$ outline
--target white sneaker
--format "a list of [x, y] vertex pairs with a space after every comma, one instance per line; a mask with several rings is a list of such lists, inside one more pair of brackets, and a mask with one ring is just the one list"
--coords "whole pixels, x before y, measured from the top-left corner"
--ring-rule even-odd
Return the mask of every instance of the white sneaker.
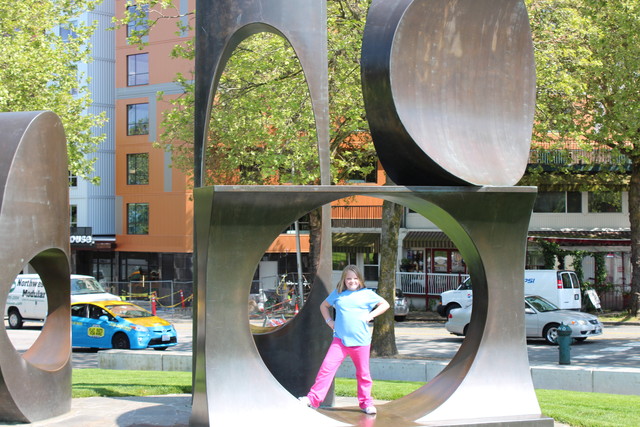
[[369, 415], [373, 415], [377, 414], [377, 410], [375, 406], [369, 406], [362, 410], [367, 414]]
[[301, 396], [303, 397], [298, 397], [298, 400], [304, 405], [313, 409], [317, 409], [316, 407], [312, 406], [312, 405], [309, 398], [306, 396]]

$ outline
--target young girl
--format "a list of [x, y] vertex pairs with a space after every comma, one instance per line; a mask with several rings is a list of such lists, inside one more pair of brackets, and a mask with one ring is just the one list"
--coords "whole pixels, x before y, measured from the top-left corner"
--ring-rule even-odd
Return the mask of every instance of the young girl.
[[[320, 306], [320, 310], [328, 326], [332, 328], [334, 337], [318, 373], [314, 384], [307, 395], [299, 398], [301, 402], [316, 409], [325, 398], [335, 375], [339, 367], [346, 356], [350, 356], [355, 366], [358, 386], [358, 399], [360, 408], [367, 414], [377, 414], [371, 395], [372, 381], [369, 370], [369, 361], [371, 337], [368, 325], [374, 318], [386, 311], [390, 307], [389, 303], [373, 291], [364, 287], [364, 279], [355, 265], [349, 265], [343, 270], [341, 278], [336, 288], [323, 302]], [[335, 321], [331, 318], [329, 307], [335, 307], [336, 317]]]

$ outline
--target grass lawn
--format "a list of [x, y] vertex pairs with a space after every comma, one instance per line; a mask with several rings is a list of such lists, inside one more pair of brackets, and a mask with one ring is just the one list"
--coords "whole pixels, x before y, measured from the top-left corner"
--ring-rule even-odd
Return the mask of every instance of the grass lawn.
[[[553, 418], [559, 422], [577, 427], [636, 427], [640, 425], [640, 396], [634, 396], [550, 390], [536, 390], [543, 414]], [[116, 397], [191, 393], [191, 372], [101, 370], [97, 369], [73, 369], [72, 396], [75, 398], [97, 396]], [[380, 400], [394, 400], [412, 392], [424, 384], [419, 382], [389, 381], [375, 380], [373, 390], [373, 397]], [[335, 388], [336, 396], [356, 396], [356, 379], [337, 378]]]
[[629, 322], [636, 322], [640, 321], [640, 317], [631, 316], [628, 312], [625, 311], [621, 312], [594, 313], [591, 314], [597, 315], [602, 322], [618, 322], [622, 323]]

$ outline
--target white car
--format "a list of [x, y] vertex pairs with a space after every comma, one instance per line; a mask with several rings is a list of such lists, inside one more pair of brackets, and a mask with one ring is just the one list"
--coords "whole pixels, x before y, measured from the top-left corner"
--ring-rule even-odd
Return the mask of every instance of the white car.
[[[408, 299], [404, 295], [401, 289], [396, 288], [395, 294], [394, 313], [394, 317], [396, 321], [400, 322], [405, 320], [408, 314], [410, 309], [410, 305]], [[377, 288], [370, 288], [377, 293]]]
[[[547, 300], [538, 296], [531, 295], [524, 298], [525, 306], [524, 310], [525, 316], [526, 338], [544, 338], [548, 344], [556, 344], [557, 330], [562, 322], [573, 330], [571, 336], [577, 341], [582, 341], [591, 336], [603, 334], [603, 326], [598, 317], [587, 313], [570, 310], [562, 310]], [[466, 335], [471, 316], [472, 306], [465, 308], [455, 309], [450, 311], [445, 327], [449, 332], [455, 335]]]

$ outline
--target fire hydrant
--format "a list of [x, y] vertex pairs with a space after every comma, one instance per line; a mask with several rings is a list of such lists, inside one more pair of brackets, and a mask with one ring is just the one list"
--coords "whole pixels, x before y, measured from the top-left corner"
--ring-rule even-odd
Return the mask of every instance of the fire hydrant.
[[572, 332], [571, 328], [563, 323], [557, 328], [557, 341], [559, 348], [559, 364], [564, 365], [570, 365], [570, 348], [572, 340], [571, 336]]

